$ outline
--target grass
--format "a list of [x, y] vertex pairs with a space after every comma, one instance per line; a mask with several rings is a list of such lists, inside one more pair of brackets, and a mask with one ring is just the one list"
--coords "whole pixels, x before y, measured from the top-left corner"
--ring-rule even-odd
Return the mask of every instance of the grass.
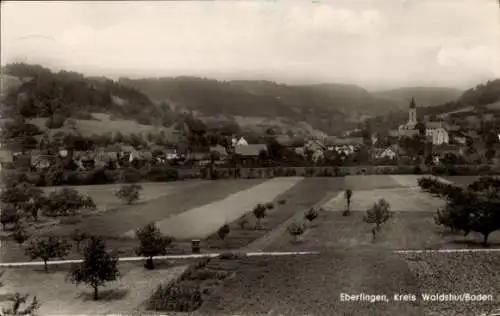
[[[310, 208], [316, 203], [328, 194], [341, 190], [343, 181], [339, 178], [306, 178], [278, 197], [273, 201], [274, 209], [266, 211], [266, 216], [260, 220], [260, 226], [255, 229], [256, 219], [251, 209], [242, 217], [247, 220], [244, 229], [239, 224], [241, 218], [229, 224], [230, 228], [230, 232], [226, 238], [222, 240], [215, 234], [203, 241], [202, 249], [206, 251], [234, 250], [245, 247], [269, 233], [298, 212]], [[279, 205], [278, 201], [284, 199], [287, 201], [284, 205]]]
[[[172, 127], [167, 128], [163, 127], [156, 127], [152, 125], [146, 125], [140, 124], [132, 120], [126, 120], [122, 119], [118, 120], [111, 120], [109, 115], [101, 113], [93, 113], [94, 120], [79, 120], [75, 119], [76, 123], [76, 130], [84, 136], [90, 136], [94, 134], [98, 135], [102, 134], [119, 132], [125, 135], [133, 133], [139, 133], [144, 135], [150, 132], [157, 133], [164, 131], [167, 138], [171, 141], [175, 141], [177, 137]], [[46, 118], [30, 119], [30, 123], [34, 124], [43, 130], [48, 130], [45, 126]], [[51, 129], [49, 133], [54, 134], [60, 131], [69, 131], [68, 127], [64, 127], [59, 129]]]
[[[158, 221], [184, 212], [190, 209], [224, 198], [228, 195], [253, 186], [264, 181], [260, 179], [250, 180], [204, 181], [199, 184], [192, 182], [176, 182], [177, 190], [172, 191], [170, 195], [166, 195], [148, 202], [131, 205], [123, 205], [107, 212], [88, 216], [77, 216], [69, 221], [78, 222], [73, 225], [62, 225], [52, 226], [37, 232], [38, 236], [54, 235], [68, 238], [76, 228], [90, 235], [98, 234], [104, 237], [108, 246], [123, 256], [135, 256], [135, 249], [138, 244], [137, 239], [122, 235], [129, 230], [144, 226], [152, 221]], [[4, 245], [2, 258], [3, 262], [27, 260], [21, 247], [12, 241], [3, 241]], [[176, 254], [191, 252], [189, 243], [176, 242], [172, 245], [171, 253]], [[74, 250], [67, 258], [77, 258], [81, 255]]]
[[[92, 300], [92, 289], [83, 285], [77, 286], [64, 281], [70, 266], [49, 266], [49, 273], [45, 273], [39, 267], [7, 268], [3, 280], [5, 286], [0, 289], [0, 294], [7, 294], [16, 291], [37, 296], [42, 304], [38, 314], [45, 315], [78, 315], [83, 310], [86, 314], [135, 313], [137, 308], [145, 301], [160, 282], [178, 277], [187, 267], [186, 262], [172, 262], [167, 265], [160, 266], [155, 270], [147, 270], [142, 266], [143, 262], [134, 263], [119, 263], [119, 269], [122, 275], [120, 279], [100, 288], [102, 299], [96, 302]], [[0, 308], [5, 306], [0, 302]]]

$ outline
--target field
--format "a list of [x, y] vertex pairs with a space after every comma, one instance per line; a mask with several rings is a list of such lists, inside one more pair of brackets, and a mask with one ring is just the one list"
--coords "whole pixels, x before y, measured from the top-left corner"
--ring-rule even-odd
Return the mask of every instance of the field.
[[[231, 249], [242, 249], [250, 251], [320, 251], [317, 255], [286, 257], [254, 257], [232, 261], [231, 268], [235, 275], [210, 296], [194, 315], [239, 314], [266, 315], [361, 315], [370, 310], [370, 315], [474, 315], [500, 305], [500, 253], [448, 253], [398, 254], [394, 250], [480, 248], [481, 236], [473, 234], [466, 237], [452, 233], [436, 225], [433, 218], [436, 209], [443, 206], [443, 201], [421, 191], [417, 186], [418, 176], [379, 175], [375, 176], [350, 176], [342, 178], [288, 178], [184, 182], [149, 188], [151, 198], [136, 205], [115, 207], [109, 202], [113, 186], [83, 187], [78, 189], [95, 195], [99, 205], [109, 205], [113, 210], [82, 218], [79, 223], [50, 230], [51, 234], [66, 236], [76, 227], [90, 233], [96, 231], [105, 236], [110, 247], [124, 256], [131, 256], [137, 243], [130, 234], [136, 228], [154, 220], [165, 233], [181, 239], [206, 238], [202, 243], [203, 251]], [[138, 263], [123, 263], [124, 278], [109, 285], [116, 297], [95, 305], [84, 298], [86, 289], [64, 284], [62, 267], [46, 275], [32, 267], [8, 268], [0, 295], [16, 288], [40, 297], [46, 303], [43, 312], [53, 313], [60, 307], [67, 315], [80, 308], [95, 313], [114, 312], [135, 313], [144, 308], [141, 304], [157, 286], [182, 271], [182, 263], [171, 263], [156, 271], [147, 271]], [[380, 198], [386, 198], [395, 216], [384, 224], [374, 243], [371, 232], [372, 226], [362, 221], [363, 213]], [[455, 293], [492, 294], [492, 302], [423, 302], [420, 293]], [[255, 204], [272, 202], [276, 205], [262, 221], [260, 229], [238, 227], [233, 221], [250, 212]], [[299, 242], [293, 242], [285, 228], [290, 222], [303, 220], [304, 211], [313, 206], [322, 206], [319, 217], [310, 224]], [[386, 295], [389, 302], [340, 302], [340, 293]], [[342, 190], [347, 188], [353, 189], [351, 216], [341, 216], [346, 206]], [[230, 223], [231, 231], [226, 240], [220, 240], [211, 234], [224, 223]], [[9, 245], [8, 249], [16, 255], [3, 257], [3, 261], [24, 260], [18, 245]], [[413, 294], [417, 296], [416, 302], [394, 302], [394, 294]], [[500, 231], [490, 235], [490, 249], [500, 249]], [[470, 183], [471, 179], [460, 177], [456, 182]], [[171, 253], [189, 250], [173, 247]], [[286, 199], [286, 205], [277, 205], [280, 199]], [[133, 291], [124, 291], [127, 286], [135, 286]]]
[[[132, 120], [116, 119], [118, 120], [111, 120], [109, 115], [101, 113], [93, 113], [94, 120], [76, 120], [76, 130], [84, 136], [88, 137], [94, 134], [99, 135], [109, 133], [114, 133], [119, 132], [125, 135], [133, 133], [147, 134], [148, 132], [157, 133], [164, 131], [166, 136], [173, 141], [176, 139], [175, 133], [172, 127], [167, 128], [163, 127], [158, 127], [151, 125], [146, 125], [140, 124]], [[44, 131], [48, 129], [44, 126], [47, 118], [37, 118], [30, 120], [30, 123], [34, 124]], [[64, 126], [63, 128], [57, 129], [50, 129], [50, 133], [54, 134], [60, 131], [70, 131], [71, 127]]]
[[[69, 266], [51, 266], [48, 273], [43, 272], [43, 268], [24, 267], [20, 268], [7, 268], [3, 277], [5, 285], [0, 291], [0, 296], [17, 291], [21, 293], [29, 293], [37, 296], [39, 300], [43, 302], [39, 311], [39, 315], [81, 315], [83, 311], [88, 315], [96, 315], [126, 313], [137, 313], [137, 307], [149, 298], [153, 289], [162, 282], [166, 282], [176, 277], [186, 269], [186, 264], [173, 264], [161, 266], [155, 270], [147, 270], [143, 268], [141, 263], [120, 263], [119, 268], [122, 275], [120, 279], [101, 288], [101, 300], [96, 303], [92, 298], [92, 289], [83, 285], [76, 286], [64, 280], [69, 270]], [[0, 298], [0, 308], [7, 307]]]

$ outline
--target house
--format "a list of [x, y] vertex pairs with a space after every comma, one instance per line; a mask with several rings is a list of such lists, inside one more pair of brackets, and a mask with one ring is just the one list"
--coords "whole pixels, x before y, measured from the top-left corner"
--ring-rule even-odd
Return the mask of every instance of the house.
[[200, 146], [198, 147], [193, 147], [188, 151], [186, 155], [186, 159], [191, 160], [199, 161], [209, 159], [210, 155], [210, 147], [206, 146]]
[[50, 168], [50, 166], [54, 164], [56, 160], [56, 156], [52, 155], [33, 153], [30, 156], [30, 163], [32, 167], [38, 170], [41, 170]]
[[458, 156], [460, 156], [464, 154], [464, 147], [459, 145], [447, 144], [442, 144], [444, 145], [437, 146], [433, 146], [432, 151], [433, 156], [443, 157], [447, 154], [452, 154]]
[[397, 148], [394, 146], [388, 146], [390, 147], [382, 148], [375, 148], [372, 153], [372, 157], [375, 159], [388, 159], [392, 160], [396, 158], [397, 156]]
[[219, 160], [226, 160], [228, 156], [228, 152], [227, 152], [226, 148], [220, 145], [215, 145], [217, 146], [211, 146], [210, 149], [210, 153], [215, 153]]
[[10, 150], [2, 149], [0, 151], [0, 170], [7, 166], [12, 164], [14, 160], [14, 158], [12, 153]]
[[164, 150], [163, 150], [165, 157], [166, 161], [171, 160], [179, 159], [180, 157], [180, 155], [178, 154], [176, 149], [172, 148], [168, 148]]
[[232, 139], [232, 145], [233, 147], [240, 146], [244, 146], [248, 145], [248, 142], [242, 137], [236, 137]]
[[259, 159], [261, 152], [266, 152], [268, 151], [267, 146], [266, 144], [251, 144], [249, 145], [245, 145], [235, 146], [235, 156], [241, 163], [245, 164], [253, 162]]

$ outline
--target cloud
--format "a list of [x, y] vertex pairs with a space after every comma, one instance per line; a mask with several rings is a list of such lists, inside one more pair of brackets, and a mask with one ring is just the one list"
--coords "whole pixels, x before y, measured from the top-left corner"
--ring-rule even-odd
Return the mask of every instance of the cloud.
[[300, 1], [247, 1], [91, 2], [9, 2], [2, 4], [2, 61], [17, 60], [21, 57], [34, 62], [45, 61], [89, 74], [132, 75], [220, 75], [222, 79], [258, 76], [285, 82], [305, 80], [316, 81], [339, 81], [370, 85], [394, 85], [431, 82], [443, 85], [464, 85], [489, 78], [498, 66], [500, 28], [498, 24], [498, 6], [494, 0], [414, 0], [405, 2], [390, 0], [338, 0], [318, 3]]

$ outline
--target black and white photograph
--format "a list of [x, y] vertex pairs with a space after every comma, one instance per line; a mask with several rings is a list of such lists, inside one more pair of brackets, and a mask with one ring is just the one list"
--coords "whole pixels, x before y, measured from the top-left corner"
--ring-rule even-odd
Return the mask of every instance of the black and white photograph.
[[8, 1], [1, 1], [0, 154], [0, 316], [162, 315], [188, 316], [500, 316], [500, 2], [496, 0], [306, 0]]

